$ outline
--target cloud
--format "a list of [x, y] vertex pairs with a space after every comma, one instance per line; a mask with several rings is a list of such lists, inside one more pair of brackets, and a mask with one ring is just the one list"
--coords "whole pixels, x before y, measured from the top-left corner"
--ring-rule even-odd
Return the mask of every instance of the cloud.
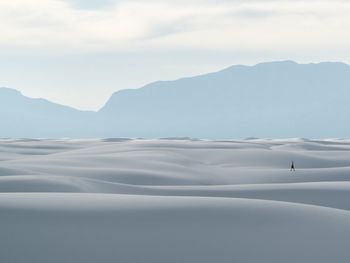
[[95, 0], [2, 0], [0, 4], [0, 30], [1, 86], [7, 86], [21, 89], [25, 94], [36, 97], [41, 96], [66, 104], [74, 105], [86, 109], [95, 109], [103, 103], [113, 91], [124, 88], [134, 88], [158, 79], [173, 79], [189, 75], [195, 75], [220, 69], [233, 64], [254, 64], [258, 62], [270, 60], [292, 59], [302, 62], [313, 62], [325, 60], [341, 60], [350, 63], [349, 51], [350, 1], [334, 0]]
[[305, 0], [281, 0], [155, 0], [144, 1], [140, 0], [103, 0], [99, 1], [85, 0], [13, 0], [11, 1], [0, 1], [0, 47], [25, 50], [46, 50], [52, 52], [116, 52], [179, 48], [242, 51], [281, 50], [286, 49], [303, 50], [312, 49], [321, 45], [325, 48], [336, 48], [349, 46], [350, 38], [347, 33], [350, 26], [350, 5], [348, 1], [335, 0]]
[[96, 9], [109, 8], [113, 6], [117, 3], [115, 0], [70, 0], [69, 2], [71, 3], [74, 8], [81, 9], [86, 9], [91, 10]]

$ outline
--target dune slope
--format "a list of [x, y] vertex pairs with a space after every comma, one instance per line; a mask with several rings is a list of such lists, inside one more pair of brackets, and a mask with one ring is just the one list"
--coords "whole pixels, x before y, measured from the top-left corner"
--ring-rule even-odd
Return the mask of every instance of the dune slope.
[[[143, 140], [112, 139], [100, 140], [0, 140], [0, 255], [3, 262], [134, 262], [318, 262], [346, 262], [350, 255], [347, 244], [350, 239], [350, 141], [337, 139], [321, 140], [294, 139], [282, 140], [255, 139], [243, 140], [212, 141], [185, 139]], [[296, 172], [289, 172], [290, 161], [296, 162]]]

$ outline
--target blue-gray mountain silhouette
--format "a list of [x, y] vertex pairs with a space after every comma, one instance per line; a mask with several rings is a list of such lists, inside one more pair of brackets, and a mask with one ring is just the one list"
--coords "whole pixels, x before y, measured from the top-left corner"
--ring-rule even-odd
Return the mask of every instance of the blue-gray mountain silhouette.
[[21, 93], [15, 90], [6, 88], [0, 88], [0, 137], [41, 137], [73, 137], [88, 136], [88, 134], [84, 133], [84, 128], [89, 122], [94, 112], [85, 112], [50, 102], [44, 99], [34, 99], [23, 96]]
[[[162, 81], [153, 83], [139, 89], [117, 91], [99, 112], [83, 112], [41, 100], [28, 99], [15, 92], [16, 99], [9, 100], [6, 107], [2, 106], [4, 90], [0, 90], [1, 137], [144, 137], [148, 138], [169, 137], [233, 138], [253, 136], [258, 137], [349, 137], [350, 125], [348, 121], [350, 116], [350, 66], [342, 63], [297, 64], [291, 61], [262, 63], [255, 66], [234, 66], [215, 73], [172, 81]], [[24, 120], [17, 123], [12, 121], [14, 109], [16, 120]], [[27, 104], [20, 103], [18, 98], [27, 101]], [[7, 127], [3, 129], [5, 120]]]

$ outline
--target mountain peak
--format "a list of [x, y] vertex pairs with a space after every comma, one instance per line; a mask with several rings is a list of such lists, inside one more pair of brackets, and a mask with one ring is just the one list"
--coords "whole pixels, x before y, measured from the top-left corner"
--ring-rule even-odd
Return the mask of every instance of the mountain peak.
[[277, 61], [265, 62], [259, 63], [254, 66], [263, 66], [272, 65], [276, 66], [287, 65], [298, 65], [298, 63], [292, 60], [280, 60], [282, 61]]
[[15, 89], [4, 87], [0, 87], [0, 95], [10, 95], [23, 96], [22, 93]]

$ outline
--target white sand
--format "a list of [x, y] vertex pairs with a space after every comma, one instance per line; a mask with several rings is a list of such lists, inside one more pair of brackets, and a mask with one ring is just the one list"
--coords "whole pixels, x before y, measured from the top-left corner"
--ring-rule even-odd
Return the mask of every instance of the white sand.
[[[105, 262], [148, 262], [152, 263], [181, 262], [347, 262], [350, 257], [348, 246], [350, 239], [350, 141], [337, 139], [321, 140], [292, 139], [286, 140], [262, 140], [256, 139], [236, 141], [162, 140], [23, 140], [0, 140], [0, 262], [70, 262], [74, 263]], [[296, 172], [289, 172], [289, 166], [292, 159], [296, 166]]]

